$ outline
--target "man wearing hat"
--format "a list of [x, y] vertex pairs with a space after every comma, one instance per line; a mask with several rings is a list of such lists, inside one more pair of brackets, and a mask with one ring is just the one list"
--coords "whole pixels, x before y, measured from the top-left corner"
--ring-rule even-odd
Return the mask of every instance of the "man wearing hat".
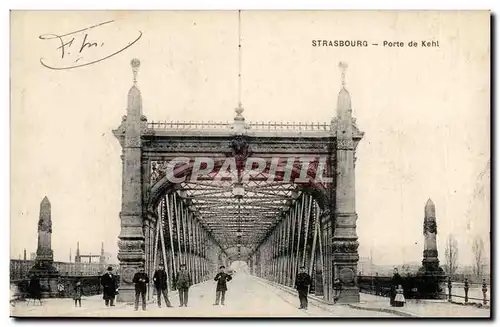
[[213, 305], [219, 305], [219, 301], [221, 300], [221, 304], [224, 305], [225, 299], [225, 294], [227, 290], [227, 281], [231, 281], [232, 277], [228, 274], [225, 273], [225, 266], [220, 266], [220, 268], [219, 273], [215, 276], [214, 280], [217, 281], [216, 294], [216, 301]]
[[147, 286], [149, 283], [149, 279], [144, 269], [144, 265], [140, 265], [138, 268], [138, 272], [135, 273], [133, 278], [133, 282], [135, 285], [135, 311], [139, 310], [138, 309], [139, 301], [140, 297], [142, 301], [142, 310], [145, 311], [146, 309], [146, 294]]
[[117, 289], [117, 281], [116, 276], [112, 273], [113, 267], [109, 266], [106, 273], [102, 276], [101, 277], [101, 284], [103, 287], [103, 298], [105, 301], [105, 305], [108, 306], [114, 306], [114, 300], [118, 290]]
[[302, 309], [307, 310], [308, 308], [308, 298], [307, 300], [309, 290], [309, 286], [311, 283], [311, 279], [309, 275], [305, 272], [305, 268], [306, 267], [302, 266], [300, 268], [300, 272], [297, 274], [295, 282], [295, 288], [297, 289], [299, 297], [300, 302], [300, 306], [299, 309]]
[[180, 265], [180, 270], [177, 274], [176, 279], [176, 287], [179, 293], [180, 305], [178, 306], [183, 307], [181, 306], [187, 307], [188, 298], [188, 294], [189, 288], [192, 284], [192, 280], [190, 274], [187, 272], [185, 263]]
[[156, 289], [157, 297], [157, 301], [158, 307], [161, 307], [161, 298], [163, 294], [163, 296], [165, 300], [167, 308], [168, 307], [172, 307], [168, 297], [167, 279], [167, 275], [163, 265], [161, 262], [159, 265], [159, 269], [155, 271], [153, 278], [153, 281]]

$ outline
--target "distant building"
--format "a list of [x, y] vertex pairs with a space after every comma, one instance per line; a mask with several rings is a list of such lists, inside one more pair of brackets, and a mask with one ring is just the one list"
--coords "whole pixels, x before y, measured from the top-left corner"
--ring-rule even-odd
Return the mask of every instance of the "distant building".
[[374, 274], [374, 267], [372, 262], [370, 258], [368, 257], [360, 257], [358, 263], [358, 274], [365, 276], [368, 276]]

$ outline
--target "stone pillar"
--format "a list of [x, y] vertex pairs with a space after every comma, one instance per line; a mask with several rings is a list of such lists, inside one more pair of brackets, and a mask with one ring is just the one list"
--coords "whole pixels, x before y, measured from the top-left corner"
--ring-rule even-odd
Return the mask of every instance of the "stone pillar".
[[426, 202], [425, 208], [423, 229], [424, 239], [424, 247], [422, 265], [418, 273], [422, 285], [420, 285], [420, 296], [427, 298], [431, 298], [436, 299], [445, 297], [444, 287], [445, 277], [444, 270], [439, 265], [436, 237], [437, 233], [437, 225], [435, 211], [435, 206], [431, 199]]
[[[334, 278], [338, 277], [342, 284], [342, 289], [338, 302], [341, 303], [355, 303], [359, 302], [359, 289], [357, 283], [357, 264], [359, 259], [356, 226], [357, 215], [355, 211], [355, 170], [354, 172], [355, 143], [353, 139], [353, 123], [350, 93], [345, 89], [345, 74], [346, 64], [342, 63], [340, 65], [342, 71], [342, 88], [338, 96], [337, 109], [337, 115], [335, 123], [336, 145], [336, 151], [335, 166], [336, 178], [334, 224], [333, 246], [334, 268]], [[333, 280], [329, 280], [329, 290], [331, 287]]]
[[135, 75], [140, 64], [135, 58], [132, 62], [132, 66], [134, 73], [134, 84], [128, 94], [128, 100], [127, 115], [125, 119], [125, 141], [123, 145], [123, 154], [122, 161], [123, 165], [122, 188], [122, 208], [120, 213], [121, 227], [118, 244], [119, 249], [118, 256], [120, 263], [120, 283], [118, 299], [119, 302], [134, 302], [134, 286], [132, 279], [139, 265], [144, 264], [145, 260], [145, 246], [143, 228], [142, 205], [141, 144], [141, 133], [142, 103], [141, 94], [135, 83]]
[[38, 227], [38, 243], [36, 255], [35, 264], [29, 271], [29, 278], [35, 277], [39, 279], [42, 290], [42, 297], [57, 297], [58, 295], [57, 285], [59, 274], [55, 267], [53, 265], [53, 252], [51, 248], [51, 236], [52, 232], [51, 211], [51, 204], [47, 197], [44, 197], [40, 205], [40, 209]]
[[439, 267], [439, 263], [437, 245], [436, 239], [437, 231], [437, 227], [435, 211], [435, 206], [431, 199], [428, 200], [425, 206], [424, 221], [423, 229], [424, 239], [424, 247], [422, 264], [424, 268], [428, 271], [436, 271]]
[[51, 248], [51, 236], [52, 232], [51, 211], [51, 206], [50, 202], [47, 197], [44, 197], [40, 205], [39, 219], [38, 228], [38, 240], [37, 253], [36, 261], [44, 261], [48, 262], [53, 263], [53, 252]]

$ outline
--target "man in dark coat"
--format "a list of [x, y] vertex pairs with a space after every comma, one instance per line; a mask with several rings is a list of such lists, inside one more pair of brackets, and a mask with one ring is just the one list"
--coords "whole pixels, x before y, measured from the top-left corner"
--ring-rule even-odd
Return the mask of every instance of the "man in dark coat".
[[218, 306], [220, 301], [222, 305], [224, 305], [225, 299], [225, 294], [227, 290], [227, 282], [232, 280], [230, 279], [232, 279], [231, 275], [225, 273], [225, 266], [220, 266], [220, 268], [219, 273], [215, 276], [214, 280], [217, 281], [216, 294], [216, 302], [213, 304]]
[[190, 274], [186, 271], [186, 267], [185, 263], [180, 265], [180, 270], [177, 274], [176, 279], [176, 287], [179, 293], [180, 305], [178, 306], [183, 307], [181, 306], [187, 307], [188, 297], [189, 288], [192, 284], [192, 280]]
[[299, 309], [302, 309], [307, 310], [308, 308], [308, 298], [309, 286], [311, 283], [311, 277], [305, 272], [305, 268], [306, 267], [302, 266], [300, 268], [300, 272], [297, 274], [295, 282], [295, 288], [297, 289], [299, 297], [300, 303], [300, 305]]
[[394, 300], [396, 296], [397, 292], [396, 290], [398, 286], [402, 284], [402, 277], [399, 275], [398, 270], [397, 268], [394, 268], [394, 273], [391, 284], [390, 299], [390, 305], [393, 306], [394, 306]]
[[153, 278], [153, 281], [156, 289], [157, 297], [157, 301], [158, 307], [161, 307], [161, 297], [163, 294], [167, 307], [172, 307], [168, 297], [167, 279], [167, 275], [165, 271], [164, 266], [163, 264], [159, 264], [159, 269], [155, 271]]
[[117, 291], [117, 282], [116, 277], [112, 272], [113, 268], [112, 267], [108, 267], [106, 272], [101, 278], [101, 284], [103, 287], [103, 298], [105, 301], [105, 305], [108, 306], [114, 306], [114, 301]]
[[138, 270], [139, 271], [134, 274], [133, 281], [134, 285], [135, 283], [135, 311], [139, 310], [138, 309], [139, 301], [140, 297], [142, 301], [142, 310], [145, 311], [146, 309], [146, 296], [147, 286], [149, 283], [149, 278], [145, 272], [144, 267], [145, 266], [139, 266]]
[[40, 281], [36, 276], [32, 276], [29, 283], [29, 297], [33, 300], [33, 304], [35, 304], [35, 301], [38, 300], [41, 306], [42, 304], [41, 299], [42, 295], [42, 291]]

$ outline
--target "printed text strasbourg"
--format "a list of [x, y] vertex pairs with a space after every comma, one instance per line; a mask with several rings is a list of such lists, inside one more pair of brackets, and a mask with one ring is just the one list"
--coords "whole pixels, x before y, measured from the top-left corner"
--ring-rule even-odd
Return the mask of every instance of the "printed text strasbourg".
[[318, 39], [316, 40], [312, 40], [312, 46], [315, 47], [367, 47], [368, 45], [368, 41], [356, 40], [324, 40]]

